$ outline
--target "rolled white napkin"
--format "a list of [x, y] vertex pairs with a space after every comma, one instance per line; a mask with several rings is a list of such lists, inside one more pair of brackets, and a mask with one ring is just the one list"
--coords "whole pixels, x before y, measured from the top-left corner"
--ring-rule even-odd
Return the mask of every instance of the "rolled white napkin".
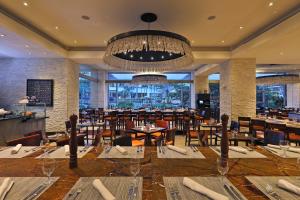
[[65, 156], [69, 156], [70, 154], [70, 149], [69, 145], [64, 145]]
[[296, 153], [300, 153], [300, 148], [290, 147], [289, 146], [288, 151]]
[[127, 150], [122, 147], [118, 145], [116, 145], [116, 149], [122, 154], [124, 155], [128, 154]]
[[277, 184], [278, 186], [279, 187], [283, 189], [285, 189], [294, 193], [298, 195], [300, 195], [300, 187], [296, 186], [293, 184], [283, 179], [279, 179]]
[[187, 154], [187, 150], [173, 145], [167, 145], [168, 149], [173, 150], [182, 154], [186, 154], [185, 155]]
[[268, 144], [267, 146], [271, 148], [280, 149], [282, 148], [278, 145], [276, 145]]
[[211, 199], [216, 200], [229, 200], [229, 198], [223, 195], [209, 189], [202, 185], [187, 177], [184, 177], [183, 180], [183, 185], [185, 185], [187, 187], [208, 197]]
[[15, 182], [10, 179], [12, 178], [5, 178], [0, 186], [0, 200], [4, 200], [4, 199], [6, 195], [9, 191], [13, 185], [14, 183]]
[[22, 145], [23, 144], [19, 144], [17, 145], [11, 150], [11, 154], [17, 154], [20, 149], [21, 149]]
[[105, 200], [114, 200], [116, 199], [111, 193], [103, 184], [99, 179], [95, 179], [92, 184], [93, 184], [94, 188], [100, 193]]
[[229, 146], [229, 149], [233, 151], [239, 152], [245, 154], [247, 154], [248, 151], [245, 149], [241, 147], [235, 146]]

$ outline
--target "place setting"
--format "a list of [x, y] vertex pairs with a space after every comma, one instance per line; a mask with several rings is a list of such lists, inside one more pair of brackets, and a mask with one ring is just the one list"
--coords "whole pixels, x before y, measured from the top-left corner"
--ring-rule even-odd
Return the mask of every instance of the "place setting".
[[111, 144], [105, 142], [103, 145], [103, 150], [99, 156], [97, 157], [100, 158], [140, 158], [144, 158], [144, 154], [145, 148], [142, 146], [132, 147], [134, 146], [121, 146], [117, 145], [115, 146], [111, 146]]
[[21, 144], [19, 144], [15, 146], [1, 147], [0, 150], [0, 158], [22, 158], [28, 156], [33, 153], [41, 149], [43, 147], [37, 146], [24, 146]]
[[130, 177], [81, 177], [67, 194], [64, 198], [64, 200], [87, 200], [85, 199], [94, 200], [117, 200], [121, 199], [132, 200], [142, 200], [143, 177], [137, 177], [140, 171], [140, 159], [131, 159], [130, 164], [130, 173], [134, 176]]
[[[57, 159], [65, 158], [69, 158], [70, 154], [70, 147], [69, 145], [65, 145], [61, 147], [53, 147], [46, 149], [45, 148], [45, 153], [44, 153], [37, 157], [35, 158], [40, 159], [42, 158], [46, 155], [44, 154], [48, 154], [51, 158], [59, 158]], [[84, 157], [89, 151], [93, 149], [93, 146], [85, 145], [87, 146], [78, 146], [77, 149], [77, 157], [80, 158]]]
[[[263, 158], [267, 158], [266, 156], [258, 152], [254, 149], [250, 147], [244, 146], [246, 147], [238, 146], [229, 146], [229, 152], [228, 150], [229, 158]], [[217, 154], [220, 156], [221, 154], [221, 147], [219, 146], [211, 146], [210, 148]]]
[[166, 195], [168, 200], [191, 200], [191, 199], [195, 200], [199, 199], [200, 200], [211, 200], [209, 199], [218, 200], [246, 200], [247, 198], [228, 180], [225, 176], [229, 170], [228, 161], [223, 166], [221, 163], [221, 158], [217, 158], [217, 164], [218, 172], [220, 173], [220, 177], [201, 176], [187, 177], [163, 177], [164, 187], [165, 185]]
[[42, 173], [48, 177], [0, 177], [0, 199], [3, 200], [10, 200], [8, 199], [14, 200], [18, 199], [19, 200], [32, 200], [36, 199], [59, 179], [59, 177], [51, 177], [56, 168], [56, 160], [45, 155], [41, 162]]
[[157, 148], [157, 157], [160, 158], [164, 158], [183, 159], [205, 159], [204, 155], [202, 154], [196, 146], [188, 146], [180, 147], [172, 145], [158, 145]]
[[274, 200], [299, 200], [300, 198], [300, 177], [298, 176], [246, 176], [247, 179], [257, 188], [269, 198], [269, 199]]
[[274, 154], [283, 158], [299, 158], [300, 156], [300, 148], [298, 147], [294, 147], [290, 146], [289, 142], [286, 140], [281, 140], [278, 145], [267, 144], [266, 146], [260, 147], [273, 154]]

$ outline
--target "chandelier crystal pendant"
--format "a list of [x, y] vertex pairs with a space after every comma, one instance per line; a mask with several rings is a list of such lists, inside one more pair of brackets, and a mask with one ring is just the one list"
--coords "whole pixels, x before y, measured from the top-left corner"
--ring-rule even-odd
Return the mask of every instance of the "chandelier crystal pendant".
[[149, 72], [145, 73], [138, 73], [134, 75], [133, 75], [131, 83], [136, 84], [164, 84], [168, 82], [167, 77], [166, 75], [159, 73], [152, 73]]
[[[109, 65], [124, 70], [142, 72], [159, 72], [182, 69], [193, 62], [193, 57], [190, 43], [188, 39], [176, 33], [158, 30], [151, 30], [138, 30], [119, 34], [111, 38], [108, 42], [104, 58], [104, 62]], [[141, 17], [142, 21], [149, 23], [156, 22], [157, 16], [152, 13], [144, 13]]]

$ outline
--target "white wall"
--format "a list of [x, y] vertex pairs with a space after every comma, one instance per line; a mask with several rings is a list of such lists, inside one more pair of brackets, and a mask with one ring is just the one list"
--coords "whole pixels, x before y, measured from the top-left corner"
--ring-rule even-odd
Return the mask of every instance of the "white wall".
[[47, 59], [43, 58], [24, 58], [20, 59], [8, 58], [0, 59], [0, 105], [10, 105], [18, 102], [21, 97], [26, 96], [26, 83], [27, 79], [54, 79], [54, 107], [47, 107], [47, 114], [50, 118], [46, 120], [46, 131], [65, 131], [65, 122], [71, 114], [78, 114], [79, 96], [79, 69], [78, 65], [69, 60], [65, 59], [51, 58]]

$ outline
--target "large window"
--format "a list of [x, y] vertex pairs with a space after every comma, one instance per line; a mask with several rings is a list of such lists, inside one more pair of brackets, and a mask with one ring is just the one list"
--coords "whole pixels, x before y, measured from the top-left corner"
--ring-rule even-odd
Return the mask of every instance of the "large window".
[[169, 80], [175, 80], [179, 81], [175, 83], [171, 82], [167, 84], [131, 84], [129, 80], [131, 80], [133, 74], [123, 73], [109, 73], [108, 78], [115, 81], [108, 83], [108, 106], [112, 108], [136, 108], [134, 109], [143, 108], [168, 108], [191, 107], [191, 82], [190, 84], [191, 77], [191, 73], [172, 73], [166, 74]]
[[79, 80], [79, 107], [82, 108], [86, 108], [90, 107], [91, 88], [91, 84], [90, 80], [83, 78], [80, 77]]
[[257, 100], [257, 107], [279, 108], [280, 108], [286, 105], [286, 85], [282, 84], [274, 84], [272, 85], [259, 85], [255, 88], [257, 88], [256, 96]]

